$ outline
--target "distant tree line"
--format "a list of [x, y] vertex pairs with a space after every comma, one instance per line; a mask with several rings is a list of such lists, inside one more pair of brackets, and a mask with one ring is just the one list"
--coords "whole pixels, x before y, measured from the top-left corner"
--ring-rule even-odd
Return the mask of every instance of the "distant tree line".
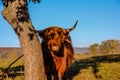
[[102, 42], [101, 44], [95, 43], [91, 45], [90, 45], [88, 49], [89, 49], [90, 53], [95, 54], [101, 53], [105, 54], [109, 54], [120, 53], [120, 40], [116, 40], [112, 39], [111, 40], [107, 40]]

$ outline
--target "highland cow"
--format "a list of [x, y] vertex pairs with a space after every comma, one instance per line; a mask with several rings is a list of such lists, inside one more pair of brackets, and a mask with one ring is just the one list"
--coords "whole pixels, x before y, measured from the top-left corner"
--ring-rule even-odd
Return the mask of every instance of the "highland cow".
[[67, 79], [65, 77], [65, 73], [68, 68], [72, 62], [74, 53], [72, 45], [71, 40], [69, 33], [70, 31], [74, 30], [74, 29], [76, 26], [78, 22], [77, 20], [75, 24], [72, 28], [68, 29], [65, 29], [55, 26], [50, 27], [44, 30], [35, 30], [35, 32], [39, 34], [39, 35], [42, 39], [42, 44], [41, 42], [42, 47], [43, 55], [44, 62], [46, 75], [47, 75], [47, 80], [52, 80], [52, 75], [54, 79], [55, 80], [63, 80]]

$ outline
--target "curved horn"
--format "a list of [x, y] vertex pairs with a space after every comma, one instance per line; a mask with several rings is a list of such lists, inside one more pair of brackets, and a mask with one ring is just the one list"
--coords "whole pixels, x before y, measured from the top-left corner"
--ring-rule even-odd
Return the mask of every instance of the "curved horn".
[[78, 20], [77, 20], [73, 27], [67, 30], [71, 31], [74, 30], [78, 22]]

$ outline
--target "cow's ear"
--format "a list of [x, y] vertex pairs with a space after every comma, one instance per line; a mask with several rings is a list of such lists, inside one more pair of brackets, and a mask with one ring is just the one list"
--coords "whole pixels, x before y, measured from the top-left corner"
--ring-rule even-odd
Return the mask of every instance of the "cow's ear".
[[44, 32], [39, 32], [41, 33], [38, 33], [40, 38], [44, 39], [45, 37]]
[[45, 37], [44, 32], [46, 31], [42, 30], [35, 30], [35, 33], [38, 33], [39, 37], [43, 38], [44, 40], [44, 35]]
[[65, 31], [64, 29], [64, 35], [68, 36], [70, 31], [66, 29]]

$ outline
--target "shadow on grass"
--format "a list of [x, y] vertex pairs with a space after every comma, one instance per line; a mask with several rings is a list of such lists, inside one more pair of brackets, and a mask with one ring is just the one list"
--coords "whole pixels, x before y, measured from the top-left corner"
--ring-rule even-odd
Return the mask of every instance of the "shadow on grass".
[[10, 69], [6, 68], [0, 68], [1, 72], [0, 70], [0, 80], [4, 80], [5, 78], [5, 80], [9, 77], [10, 77], [14, 80], [15, 77], [18, 76], [24, 76], [24, 66], [23, 65], [19, 65], [19, 66], [8, 68]]
[[71, 66], [67, 72], [67, 76], [69, 80], [71, 80], [79, 73], [81, 69], [87, 69], [88, 67], [92, 67], [94, 75], [96, 78], [97, 79], [103, 78], [101, 77], [103, 76], [98, 76], [97, 73], [99, 72], [98, 67], [100, 63], [109, 63], [116, 62], [120, 62], [120, 54], [116, 54], [114, 55], [104, 55], [100, 56], [92, 57], [86, 59], [82, 59], [76, 60], [74, 62]]
[[[105, 55], [92, 57], [84, 59], [79, 59], [75, 60], [73, 64], [71, 66], [67, 72], [67, 74], [68, 80], [72, 80], [79, 72], [80, 74], [80, 70], [85, 69], [89, 68], [87, 67], [92, 67], [94, 75], [96, 78], [96, 79], [100, 79], [101, 78], [102, 80], [102, 76], [98, 76], [97, 73], [99, 72], [98, 68], [100, 63], [109, 63], [116, 62], [120, 62], [120, 54], [116, 54], [114, 55]], [[21, 66], [12, 67], [8, 70], [7, 68], [0, 68], [1, 72], [2, 72], [4, 73], [0, 74], [0, 80], [6, 79], [8, 77], [14, 78], [12, 79], [15, 80], [13, 79], [17, 76], [24, 76], [24, 66], [23, 65], [19, 65]]]

